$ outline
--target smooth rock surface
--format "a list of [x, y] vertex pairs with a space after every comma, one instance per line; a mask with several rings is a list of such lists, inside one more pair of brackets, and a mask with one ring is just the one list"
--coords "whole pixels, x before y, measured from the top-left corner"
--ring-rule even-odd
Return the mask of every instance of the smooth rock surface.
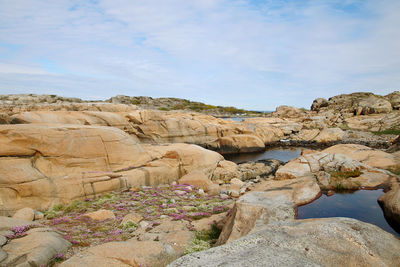
[[113, 266], [117, 267], [140, 266], [164, 266], [176, 257], [176, 256], [172, 247], [161, 242], [153, 241], [140, 241], [130, 240], [132, 241], [118, 242], [111, 242], [89, 248], [83, 252], [76, 255], [61, 264], [60, 267], [106, 267]]
[[194, 145], [182, 144], [158, 145], [142, 145], [133, 137], [116, 128], [93, 126], [59, 125], [42, 125], [31, 124], [27, 125], [0, 125], [0, 157], [0, 182], [0, 192], [1, 198], [0, 205], [11, 215], [20, 208], [28, 207], [38, 210], [43, 210], [60, 203], [66, 204], [76, 199], [96, 196], [104, 192], [115, 190], [128, 189], [136, 186], [166, 184], [177, 180], [186, 174], [194, 170], [200, 170], [211, 179], [214, 172], [219, 162], [223, 161], [223, 157], [219, 154]]
[[398, 159], [392, 154], [370, 148], [366, 146], [355, 144], [340, 144], [329, 147], [321, 152], [333, 154], [339, 153], [347, 156], [353, 159], [367, 164], [370, 166], [384, 169], [389, 167], [400, 163], [400, 160]]
[[264, 229], [250, 234], [235, 241], [215, 248], [181, 257], [167, 266], [250, 266], [353, 266], [367, 267], [388, 266], [400, 266], [400, 239], [376, 226], [353, 219], [347, 218], [327, 218], [325, 219], [316, 219], [279, 222], [267, 225]]
[[3, 245], [0, 251], [0, 266], [38, 266], [47, 265], [53, 257], [54, 257], [59, 253], [65, 253], [71, 245], [67, 240], [63, 239], [61, 235], [49, 228], [43, 228], [40, 224], [30, 221], [4, 217], [0, 217], [0, 230], [6, 230], [10, 231], [14, 227], [32, 225], [36, 227], [26, 231], [26, 236], [8, 240], [7, 244]]
[[33, 221], [35, 217], [35, 213], [33, 209], [29, 208], [25, 208], [18, 210], [13, 216], [13, 218], [26, 220], [29, 221]]
[[241, 197], [235, 203], [231, 213], [229, 215], [216, 244], [219, 245], [231, 242], [243, 236], [264, 226], [269, 223], [284, 220], [295, 219], [295, 205], [285, 195], [279, 195], [272, 197], [267, 197], [264, 192], [249, 192]]

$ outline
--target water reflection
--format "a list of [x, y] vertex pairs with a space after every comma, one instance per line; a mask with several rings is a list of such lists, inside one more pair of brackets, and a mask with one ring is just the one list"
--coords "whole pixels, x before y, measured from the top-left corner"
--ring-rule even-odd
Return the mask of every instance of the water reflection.
[[382, 188], [377, 190], [361, 190], [349, 193], [338, 193], [331, 196], [322, 195], [321, 197], [313, 202], [303, 206], [298, 207], [298, 219], [316, 218], [339, 217], [347, 217], [357, 219], [361, 221], [370, 223], [378, 226], [385, 230], [400, 237], [400, 233], [398, 232], [389, 225], [384, 216], [383, 212], [376, 200], [384, 193]]
[[273, 149], [269, 149], [264, 152], [256, 153], [235, 154], [229, 155], [224, 155], [225, 159], [232, 161], [236, 163], [240, 163], [250, 161], [255, 161], [263, 159], [276, 159], [281, 161], [286, 162], [294, 158], [296, 158], [301, 154], [302, 148], [271, 148]]

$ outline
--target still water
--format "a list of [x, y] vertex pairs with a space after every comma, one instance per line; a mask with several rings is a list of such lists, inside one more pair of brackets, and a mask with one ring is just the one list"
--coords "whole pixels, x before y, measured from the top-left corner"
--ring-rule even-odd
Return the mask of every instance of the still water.
[[[351, 192], [337, 193], [329, 197], [324, 194], [318, 199], [306, 205], [298, 207], [298, 219], [335, 217], [347, 217], [356, 219], [379, 226], [383, 229], [400, 237], [400, 229], [394, 229], [386, 220], [377, 200], [383, 193], [383, 189], [379, 189], [377, 190], [362, 190]], [[236, 163], [240, 163], [248, 161], [254, 161], [264, 159], [277, 159], [286, 162], [299, 156], [303, 148], [273, 148], [260, 153], [250, 153], [242, 154], [224, 155], [225, 159], [230, 160]]]
[[281, 161], [286, 162], [294, 158], [296, 158], [301, 154], [302, 148], [272, 148], [263, 152], [257, 153], [231, 154], [233, 155], [224, 155], [224, 158], [228, 160], [232, 161], [236, 163], [240, 163], [250, 161], [255, 161], [265, 159], [276, 159]]
[[391, 227], [385, 218], [383, 212], [376, 200], [384, 193], [382, 188], [377, 190], [360, 190], [352, 192], [342, 193], [337, 193], [329, 197], [324, 194], [318, 199], [306, 205], [298, 207], [298, 219], [318, 218], [337, 217], [346, 217], [353, 218], [358, 220], [376, 225], [387, 231], [400, 237], [400, 233]]

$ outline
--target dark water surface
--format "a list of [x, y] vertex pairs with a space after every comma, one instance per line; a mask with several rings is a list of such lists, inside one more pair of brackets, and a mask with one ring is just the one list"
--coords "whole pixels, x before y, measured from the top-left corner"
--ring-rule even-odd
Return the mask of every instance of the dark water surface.
[[376, 200], [384, 193], [382, 188], [377, 190], [360, 190], [349, 193], [337, 193], [329, 197], [324, 194], [318, 199], [306, 205], [298, 207], [298, 219], [318, 218], [337, 217], [347, 217], [357, 219], [361, 221], [376, 225], [385, 230], [400, 237], [400, 233], [395, 230], [389, 225], [384, 216], [383, 212]]
[[297, 158], [300, 154], [302, 150], [302, 148], [272, 148], [265, 151], [266, 152], [254, 153], [235, 154], [229, 155], [224, 155], [224, 158], [228, 160], [232, 161], [236, 163], [240, 163], [249, 161], [253, 161], [265, 159], [276, 159], [281, 161], [286, 162], [294, 158]]

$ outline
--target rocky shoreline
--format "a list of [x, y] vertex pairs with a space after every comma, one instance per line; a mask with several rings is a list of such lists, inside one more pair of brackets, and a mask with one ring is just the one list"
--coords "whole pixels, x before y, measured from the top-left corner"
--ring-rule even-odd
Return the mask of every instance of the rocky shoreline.
[[[324, 192], [387, 187], [387, 191], [379, 200], [385, 215], [400, 226], [400, 192], [399, 185], [400, 157], [398, 132], [400, 128], [399, 91], [384, 97], [368, 93], [358, 93], [315, 100], [310, 111], [284, 106], [265, 117], [247, 118], [240, 122], [192, 112], [143, 109], [131, 103], [132, 98], [116, 97], [125, 101], [89, 102], [52, 96], [26, 97], [4, 96], [0, 98], [0, 214], [0, 266], [58, 265], [63, 266], [167, 266], [225, 266], [288, 265], [295, 264], [336, 266], [350, 263], [355, 266], [399, 266], [400, 239], [375, 226], [348, 218], [296, 220], [296, 207], [314, 201]], [[276, 147], [304, 147], [300, 156], [285, 163], [274, 160], [263, 160], [238, 164], [224, 159], [225, 154], [260, 152]], [[80, 240], [77, 235], [87, 235], [86, 241]]]

